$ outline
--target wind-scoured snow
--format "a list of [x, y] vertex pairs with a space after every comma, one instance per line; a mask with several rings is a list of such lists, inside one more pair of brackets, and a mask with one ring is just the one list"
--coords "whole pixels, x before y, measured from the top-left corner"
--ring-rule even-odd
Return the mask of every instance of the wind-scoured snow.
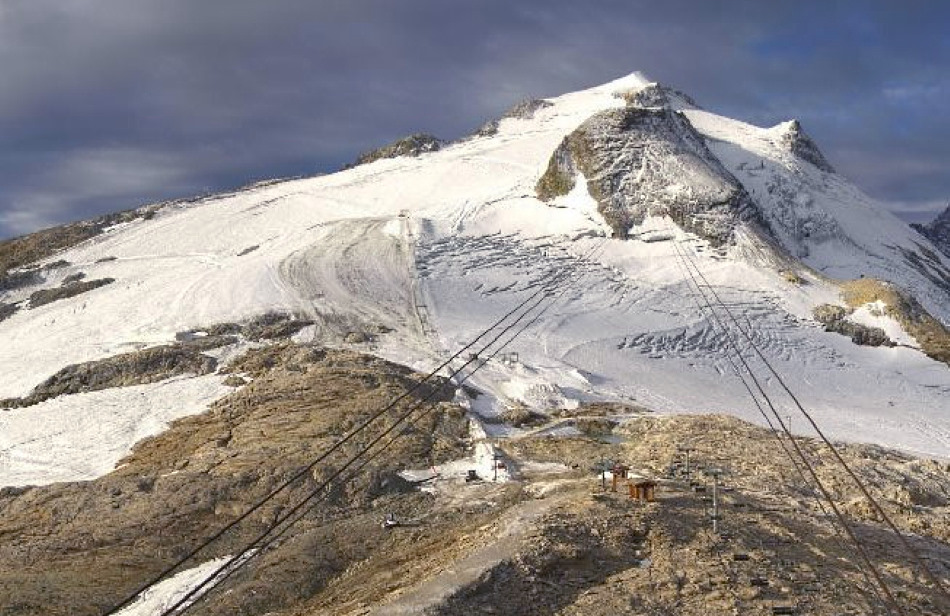
[[[762, 248], [754, 233], [738, 225], [731, 244], [717, 248], [660, 215], [649, 215], [630, 230], [630, 240], [614, 240], [579, 175], [571, 192], [546, 204], [536, 199], [535, 186], [560, 142], [593, 114], [627, 104], [617, 93], [647, 86], [648, 79], [635, 75], [595, 88], [554, 98], [527, 117], [502, 118], [494, 134], [477, 136], [419, 156], [379, 160], [332, 175], [282, 182], [161, 209], [153, 219], [129, 223], [55, 257], [72, 263], [57, 276], [83, 271], [89, 278], [115, 277], [113, 284], [35, 309], [22, 309], [0, 324], [0, 398], [20, 396], [66, 365], [174, 340], [176, 332], [253, 317], [272, 310], [305, 314], [318, 323], [299, 335], [326, 344], [351, 345], [418, 369], [432, 368], [530, 295], [564, 275], [555, 304], [507, 349], [519, 353], [514, 363], [493, 359], [468, 382], [485, 392], [471, 404], [475, 413], [498, 414], [507, 406], [570, 407], [593, 400], [628, 401], [663, 412], [722, 412], [763, 423], [728, 361], [729, 340], [697, 305], [693, 283], [682, 267], [676, 248], [687, 253], [830, 436], [900, 447], [928, 455], [950, 457], [950, 370], [911, 347], [860, 347], [812, 321], [812, 307], [840, 301], [838, 287], [824, 277], [803, 272], [804, 284], [789, 283], [767, 260], [753, 258]], [[777, 243], [828, 277], [854, 278], [862, 274], [911, 285], [921, 302], [940, 319], [950, 319], [946, 292], [932, 281], [946, 261], [927, 261], [915, 267], [902, 251], [917, 251], [927, 240], [899, 223], [841, 177], [802, 161], [782, 143], [787, 128], [761, 129], [690, 107], [682, 111], [726, 171], [733, 174], [772, 228]], [[54, 469], [89, 457], [84, 429], [18, 419], [18, 436], [4, 444], [16, 459], [29, 440], [63, 429], [57, 457], [35, 458], [54, 477], [90, 477], [110, 469], [117, 456], [72, 475]], [[205, 378], [195, 391], [182, 391], [177, 410], [197, 411], [219, 392]], [[764, 385], [787, 415], [792, 407], [772, 377], [763, 376]], [[70, 396], [45, 403], [85, 409], [101, 398]], [[123, 424], [131, 436], [110, 450], [125, 452], [137, 434], [134, 423]], [[0, 422], [36, 413], [38, 408], [0, 412]], [[161, 407], [160, 387], [139, 390]], [[112, 390], [96, 394], [106, 401], [131, 394]], [[885, 323], [893, 339], [903, 343], [896, 323]], [[806, 432], [804, 420], [793, 420], [792, 430]], [[163, 417], [157, 407], [143, 413]], [[103, 415], [122, 411], [103, 407]]]

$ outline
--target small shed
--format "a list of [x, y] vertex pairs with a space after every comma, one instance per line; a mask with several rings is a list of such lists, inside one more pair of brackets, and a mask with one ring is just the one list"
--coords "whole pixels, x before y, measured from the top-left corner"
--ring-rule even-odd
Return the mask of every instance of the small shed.
[[638, 478], [628, 482], [628, 486], [630, 498], [634, 499], [641, 502], [654, 502], [655, 498], [655, 490], [657, 483], [652, 480], [644, 478]]

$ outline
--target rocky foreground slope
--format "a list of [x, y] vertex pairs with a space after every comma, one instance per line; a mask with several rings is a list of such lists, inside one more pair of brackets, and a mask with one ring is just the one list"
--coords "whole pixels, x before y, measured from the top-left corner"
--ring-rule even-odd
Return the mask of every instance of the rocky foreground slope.
[[[455, 388], [444, 388], [437, 411], [424, 417], [353, 482], [339, 486], [277, 546], [191, 609], [194, 614], [282, 615], [423, 613], [438, 614], [771, 614], [774, 608], [791, 607], [796, 614], [883, 614], [858, 569], [853, 549], [839, 537], [768, 431], [722, 416], [656, 416], [642, 408], [595, 404], [555, 415], [531, 415], [532, 429], [518, 437], [497, 442], [511, 480], [497, 483], [483, 471], [479, 481], [465, 482], [468, 450], [482, 440], [469, 433], [465, 411], [449, 401]], [[249, 381], [201, 415], [179, 420], [164, 434], [140, 443], [113, 473], [94, 481], [0, 491], [0, 612], [6, 616], [99, 614], [202, 538], [227, 523], [377, 407], [419, 378], [405, 369], [369, 356], [288, 343], [248, 352], [226, 369]], [[946, 462], [917, 459], [878, 447], [847, 445], [841, 451], [941, 579], [950, 582], [950, 470]], [[950, 606], [924, 579], [818, 443], [804, 438], [800, 442], [909, 614], [946, 614]], [[660, 480], [656, 503], [643, 504], [604, 489], [594, 466], [606, 458], [630, 465], [635, 472]], [[288, 499], [269, 504], [191, 565], [232, 553], [287, 506]], [[721, 534], [712, 534], [708, 515], [709, 480], [703, 469], [723, 468]], [[667, 472], [684, 446], [692, 446], [692, 486], [684, 475]], [[292, 492], [295, 498], [317, 483], [342, 457], [321, 468]], [[395, 472], [415, 468], [430, 481], [404, 480]], [[380, 522], [393, 513], [401, 526], [385, 530]]]

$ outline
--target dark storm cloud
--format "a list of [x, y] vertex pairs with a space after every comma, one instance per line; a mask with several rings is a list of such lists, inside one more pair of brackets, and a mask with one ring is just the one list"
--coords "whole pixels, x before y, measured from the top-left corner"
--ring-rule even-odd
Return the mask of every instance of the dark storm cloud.
[[908, 218], [929, 216], [950, 192], [944, 161], [950, 159], [950, 122], [942, 111], [950, 86], [947, 70], [950, 48], [942, 29], [948, 11], [938, 2], [713, 2], [394, 0], [362, 1], [128, 0], [0, 0], [0, 237], [150, 201], [227, 188], [256, 179], [332, 170], [372, 145], [419, 129], [456, 138], [525, 96], [548, 96], [600, 83], [637, 69], [685, 90], [711, 110], [766, 125], [798, 116], [841, 171]]

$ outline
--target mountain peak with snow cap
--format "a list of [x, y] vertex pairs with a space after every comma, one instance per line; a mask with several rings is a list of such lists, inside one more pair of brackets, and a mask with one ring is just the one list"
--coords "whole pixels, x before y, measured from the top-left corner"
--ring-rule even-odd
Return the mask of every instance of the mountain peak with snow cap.
[[777, 127], [781, 132], [781, 143], [799, 158], [812, 164], [819, 169], [828, 173], [835, 173], [835, 170], [819, 149], [817, 145], [803, 129], [799, 120], [795, 119], [782, 123]]
[[[906, 454], [950, 459], [950, 257], [834, 172], [796, 121], [765, 129], [699, 108], [688, 96], [635, 73], [606, 84], [545, 99], [527, 99], [469, 137], [449, 143], [418, 133], [367, 154], [357, 165], [337, 173], [250, 185], [234, 192], [153, 206], [0, 244], [0, 489], [4, 538], [0, 570], [16, 583], [0, 584], [0, 603], [17, 616], [82, 613], [122, 601], [180, 554], [205, 554], [149, 590], [121, 614], [158, 613], [214, 578], [200, 595], [202, 613], [400, 612], [468, 612], [500, 600], [520, 614], [539, 610], [514, 560], [532, 569], [563, 560], [564, 545], [533, 539], [554, 533], [599, 570], [580, 569], [541, 588], [549, 611], [591, 613], [588, 588], [616, 594], [600, 558], [629, 578], [623, 596], [648, 593], [668, 571], [669, 549], [650, 573], [630, 557], [629, 508], [589, 496], [598, 477], [575, 470], [605, 454], [663, 474], [678, 443], [696, 443], [698, 457], [735, 462], [729, 483], [763, 506], [801, 497], [801, 484], [777, 492], [792, 467], [775, 465], [774, 434], [737, 421], [764, 423], [762, 400], [776, 413], [794, 412], [780, 385], [814, 424], [795, 414], [796, 442], [818, 451], [806, 435], [818, 424], [829, 438], [876, 445], [841, 449], [887, 498], [916, 542], [939, 556], [946, 547], [947, 481], [941, 467]], [[847, 553], [823, 554], [827, 517], [796, 507], [787, 529], [815, 547], [815, 569], [849, 562]], [[660, 593], [658, 613], [729, 613], [733, 601], [693, 588], [694, 594]], [[694, 520], [660, 500], [641, 508], [648, 531], [675, 538]], [[829, 569], [828, 581], [807, 599], [813, 613], [831, 613], [859, 572]], [[875, 541], [876, 555], [909, 590], [918, 574], [894, 560], [890, 542]], [[437, 573], [488, 553], [492, 562], [463, 581]], [[196, 542], [242, 519], [247, 523], [214, 546], [192, 552]], [[523, 529], [483, 543], [481, 529], [513, 520]], [[850, 507], [857, 523], [878, 524], [874, 510]], [[677, 547], [701, 555], [710, 544], [702, 536]], [[753, 547], [775, 535], [774, 525], [742, 540]], [[271, 499], [290, 476], [302, 480], [275, 501]], [[908, 605], [921, 605], [932, 596], [907, 592]], [[849, 508], [860, 491], [840, 492], [839, 502]], [[949, 211], [927, 229], [950, 227]], [[618, 532], [591, 540], [592, 526]], [[496, 581], [514, 579], [503, 597]]]

